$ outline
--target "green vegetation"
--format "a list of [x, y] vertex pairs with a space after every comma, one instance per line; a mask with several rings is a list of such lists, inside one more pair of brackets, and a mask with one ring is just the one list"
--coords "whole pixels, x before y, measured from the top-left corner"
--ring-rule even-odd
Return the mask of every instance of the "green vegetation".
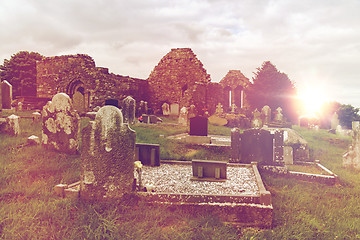
[[[272, 229], [245, 228], [235, 228], [222, 222], [210, 213], [195, 215], [185, 209], [174, 212], [170, 209], [145, 205], [136, 195], [130, 194], [120, 202], [96, 203], [58, 198], [53, 193], [53, 187], [59, 183], [72, 183], [79, 180], [80, 156], [64, 154], [46, 150], [39, 146], [28, 146], [24, 144], [27, 137], [33, 134], [40, 136], [41, 128], [40, 123], [34, 125], [30, 119], [22, 119], [21, 124], [23, 132], [20, 137], [11, 137], [0, 133], [0, 239], [7, 239], [353, 239], [360, 238], [360, 171], [343, 168], [341, 156], [351, 141], [350, 137], [342, 137], [328, 133], [324, 129], [317, 132], [301, 128], [294, 128], [309, 141], [312, 159], [316, 159], [339, 176], [342, 185], [331, 186], [277, 177], [266, 174], [262, 176], [267, 189], [271, 191], [273, 197], [274, 217]], [[168, 124], [165, 128], [159, 125], [148, 126], [138, 125], [133, 127], [137, 132], [138, 141], [159, 143], [169, 153], [161, 152], [166, 154], [182, 156], [185, 150], [174, 151], [180, 148], [191, 149], [189, 145], [176, 143], [161, 137], [183, 132], [184, 128], [171, 125], [171, 120], [165, 120]], [[201, 149], [205, 157], [213, 154], [207, 149]], [[228, 129], [214, 127], [215, 131], [224, 131], [229, 133]], [[85, 118], [83, 125], [87, 124]]]

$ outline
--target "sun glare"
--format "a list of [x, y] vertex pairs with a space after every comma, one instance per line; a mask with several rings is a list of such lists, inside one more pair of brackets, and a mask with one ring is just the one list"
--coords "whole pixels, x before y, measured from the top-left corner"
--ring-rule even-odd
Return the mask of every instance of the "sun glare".
[[313, 116], [317, 115], [320, 111], [323, 104], [328, 100], [324, 93], [324, 89], [320, 88], [316, 88], [312, 87], [313, 88], [306, 88], [299, 92], [299, 97], [303, 104], [304, 108], [304, 114]]

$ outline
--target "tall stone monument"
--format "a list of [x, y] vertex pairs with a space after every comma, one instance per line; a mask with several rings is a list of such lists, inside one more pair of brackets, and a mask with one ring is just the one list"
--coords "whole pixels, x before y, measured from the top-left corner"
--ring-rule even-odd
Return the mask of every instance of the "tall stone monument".
[[58, 93], [43, 108], [42, 113], [42, 143], [46, 148], [53, 149], [63, 152], [74, 154], [77, 152], [80, 121], [80, 117], [73, 107], [72, 101], [68, 95], [64, 93]]
[[125, 194], [131, 192], [133, 185], [133, 181], [136, 133], [128, 127], [128, 124], [123, 124], [123, 117], [121, 112], [118, 108], [111, 106], [103, 106], [96, 114], [95, 121], [90, 121], [88, 126], [83, 129], [82, 134], [81, 169], [80, 197], [85, 199], [102, 200], [113, 198], [120, 198]]
[[12, 85], [10, 83], [5, 80], [1, 83], [1, 93], [2, 109], [11, 109], [12, 95]]

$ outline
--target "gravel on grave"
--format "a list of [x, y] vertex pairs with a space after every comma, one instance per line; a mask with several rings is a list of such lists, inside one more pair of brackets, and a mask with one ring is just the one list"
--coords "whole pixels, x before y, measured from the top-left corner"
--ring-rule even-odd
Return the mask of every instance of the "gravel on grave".
[[158, 167], [143, 166], [142, 173], [142, 184], [145, 186], [152, 185], [154, 192], [182, 194], [202, 194], [225, 195], [259, 195], [259, 190], [257, 185], [255, 176], [251, 168], [236, 166], [227, 166], [227, 178], [225, 182], [192, 181], [190, 179], [192, 175], [192, 168], [191, 164], [189, 165], [165, 164], [165, 163]]

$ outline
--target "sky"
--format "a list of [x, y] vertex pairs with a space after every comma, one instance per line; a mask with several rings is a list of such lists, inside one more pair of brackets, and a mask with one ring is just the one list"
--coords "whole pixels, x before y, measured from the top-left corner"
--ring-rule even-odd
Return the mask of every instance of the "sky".
[[203, 64], [213, 82], [219, 82], [229, 70], [240, 70], [250, 81], [259, 67], [266, 61], [271, 61], [280, 72], [284, 72], [300, 91], [310, 90], [311, 95], [325, 96], [324, 99], [360, 107], [360, 0], [304, 0], [300, 1], [278, 0], [119, 0], [0, 0], [0, 63], [20, 51], [30, 51], [37, 52], [47, 57], [80, 53], [89, 55], [95, 60], [96, 66], [109, 68], [112, 73], [146, 79], [157, 64], [172, 48], [191, 48]]

